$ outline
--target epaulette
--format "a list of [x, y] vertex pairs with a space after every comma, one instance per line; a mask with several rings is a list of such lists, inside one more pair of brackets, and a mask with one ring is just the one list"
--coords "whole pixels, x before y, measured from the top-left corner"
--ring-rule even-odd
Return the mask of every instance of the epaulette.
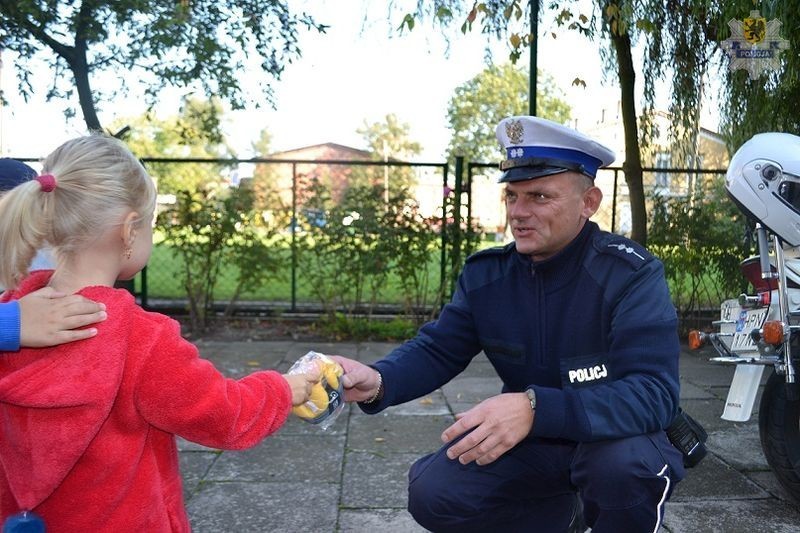
[[467, 258], [465, 262], [470, 262], [478, 259], [487, 257], [492, 256], [504, 255], [513, 249], [514, 244], [513, 242], [506, 245], [488, 248], [474, 253]]
[[599, 253], [616, 257], [625, 261], [636, 270], [654, 257], [642, 246], [634, 241], [621, 236], [608, 233], [610, 234], [602, 234], [593, 240], [593, 244], [595, 248]]

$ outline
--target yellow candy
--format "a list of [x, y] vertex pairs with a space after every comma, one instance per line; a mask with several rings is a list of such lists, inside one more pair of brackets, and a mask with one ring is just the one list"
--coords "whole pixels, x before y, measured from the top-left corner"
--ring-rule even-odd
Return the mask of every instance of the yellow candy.
[[304, 419], [312, 419], [316, 416], [306, 404], [300, 404], [302, 405], [292, 407], [292, 412], [297, 416]]
[[309, 401], [313, 403], [317, 408], [320, 412], [325, 410], [328, 406], [329, 400], [328, 395], [325, 389], [320, 383], [316, 383], [312, 388], [310, 397]]
[[331, 364], [326, 364], [323, 369], [323, 375], [329, 385], [332, 389], [338, 389], [339, 385], [339, 376], [341, 376], [343, 372], [341, 367], [334, 362], [329, 363]]
[[301, 418], [310, 419], [316, 418], [321, 413], [327, 409], [329, 401], [328, 395], [324, 387], [320, 383], [316, 383], [312, 388], [309, 400], [303, 404], [293, 407], [293, 413]]

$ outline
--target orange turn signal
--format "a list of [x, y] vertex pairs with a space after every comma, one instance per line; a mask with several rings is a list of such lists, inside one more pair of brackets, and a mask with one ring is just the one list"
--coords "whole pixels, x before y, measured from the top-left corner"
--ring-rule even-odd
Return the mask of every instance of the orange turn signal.
[[780, 321], [766, 321], [761, 330], [762, 339], [769, 344], [778, 345], [783, 343], [785, 339], [784, 328], [784, 324]]
[[704, 334], [697, 330], [691, 330], [688, 335], [688, 345], [690, 349], [695, 350], [701, 347], [705, 344], [705, 334]]

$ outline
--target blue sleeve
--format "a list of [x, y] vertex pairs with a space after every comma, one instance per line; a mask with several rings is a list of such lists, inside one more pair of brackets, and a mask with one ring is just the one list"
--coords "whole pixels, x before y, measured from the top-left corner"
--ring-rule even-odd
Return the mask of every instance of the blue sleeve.
[[663, 267], [659, 261], [653, 260], [648, 265], [617, 281], [618, 286], [614, 290], [615, 298], [607, 304], [612, 306], [608, 356], [615, 369], [613, 380], [602, 384], [578, 388], [566, 387], [562, 389], [535, 386], [538, 407], [532, 432], [536, 436], [564, 438], [577, 441], [594, 441], [643, 434], [666, 428], [677, 413], [679, 402], [679, 374], [678, 367], [680, 348], [677, 330], [677, 317], [663, 274]]
[[19, 305], [17, 301], [13, 301], [6, 303], [0, 303], [0, 351], [17, 351], [20, 347], [20, 320]]
[[384, 358], [373, 365], [382, 375], [384, 387], [384, 395], [381, 401], [368, 405], [360, 404], [363, 411], [371, 414], [376, 413], [390, 406], [400, 404], [418, 398], [435, 390], [448, 382], [466, 368], [474, 356], [481, 351], [473, 321], [472, 314], [466, 301], [463, 274], [458, 281], [452, 301], [444, 307], [437, 320], [423, 326], [415, 337], [394, 350]]

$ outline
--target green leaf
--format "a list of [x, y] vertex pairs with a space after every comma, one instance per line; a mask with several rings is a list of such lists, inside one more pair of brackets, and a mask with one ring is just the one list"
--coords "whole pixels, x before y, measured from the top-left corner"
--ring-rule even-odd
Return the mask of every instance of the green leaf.
[[435, 17], [439, 20], [444, 22], [448, 21], [452, 18], [453, 14], [451, 10], [445, 6], [440, 6], [435, 13]]
[[403, 19], [398, 29], [401, 33], [406, 26], [410, 32], [413, 30], [415, 23], [415, 17], [411, 14], [406, 14]]

